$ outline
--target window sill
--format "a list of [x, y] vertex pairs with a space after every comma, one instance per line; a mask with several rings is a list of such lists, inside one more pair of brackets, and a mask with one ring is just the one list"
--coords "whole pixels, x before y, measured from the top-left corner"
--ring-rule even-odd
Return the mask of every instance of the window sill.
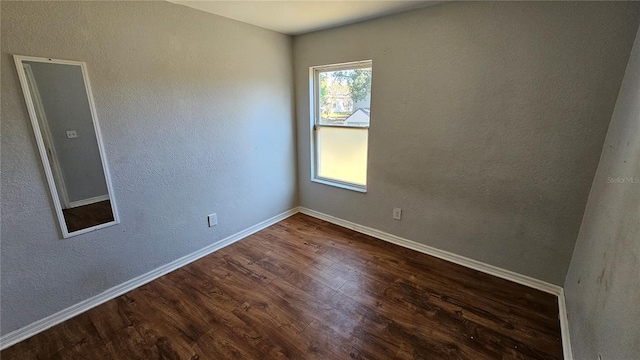
[[368, 192], [367, 191], [366, 187], [362, 187], [338, 182], [319, 178], [312, 178], [311, 181], [313, 182], [322, 184], [336, 187], [348, 190], [364, 193]]

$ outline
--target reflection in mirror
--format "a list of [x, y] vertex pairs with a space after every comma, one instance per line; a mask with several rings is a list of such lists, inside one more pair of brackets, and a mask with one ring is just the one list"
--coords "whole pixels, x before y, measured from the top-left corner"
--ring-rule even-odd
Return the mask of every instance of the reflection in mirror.
[[68, 61], [15, 56], [16, 64], [41, 156], [64, 238], [118, 223], [117, 214], [111, 193], [107, 169], [105, 165], [99, 129], [88, 84], [84, 63]]

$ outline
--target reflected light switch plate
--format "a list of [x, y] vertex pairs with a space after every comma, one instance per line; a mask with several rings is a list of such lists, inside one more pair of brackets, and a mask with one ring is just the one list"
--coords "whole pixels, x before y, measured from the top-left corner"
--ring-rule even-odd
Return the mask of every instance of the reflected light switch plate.
[[78, 136], [76, 131], [74, 130], [69, 130], [71, 131], [66, 131], [67, 137], [68, 139], [77, 138]]

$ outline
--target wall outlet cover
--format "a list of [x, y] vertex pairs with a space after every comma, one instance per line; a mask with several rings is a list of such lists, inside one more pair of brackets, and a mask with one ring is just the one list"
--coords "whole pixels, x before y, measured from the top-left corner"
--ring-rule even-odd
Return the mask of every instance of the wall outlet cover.
[[208, 218], [208, 226], [211, 227], [216, 226], [217, 224], [217, 214], [213, 213], [215, 214], [212, 214], [208, 215], [207, 220]]

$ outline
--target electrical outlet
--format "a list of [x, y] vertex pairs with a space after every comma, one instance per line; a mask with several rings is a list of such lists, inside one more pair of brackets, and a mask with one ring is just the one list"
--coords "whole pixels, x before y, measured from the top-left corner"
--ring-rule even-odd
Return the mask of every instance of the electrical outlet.
[[399, 208], [394, 208], [393, 211], [393, 218], [397, 220], [401, 220], [402, 212], [403, 211]]
[[211, 227], [216, 226], [217, 224], [217, 216], [215, 213], [213, 214], [208, 215], [207, 220], [208, 218], [208, 226]]
[[66, 131], [67, 138], [70, 139], [77, 138], [78, 136], [76, 131], [74, 130], [68, 130], [70, 131]]

